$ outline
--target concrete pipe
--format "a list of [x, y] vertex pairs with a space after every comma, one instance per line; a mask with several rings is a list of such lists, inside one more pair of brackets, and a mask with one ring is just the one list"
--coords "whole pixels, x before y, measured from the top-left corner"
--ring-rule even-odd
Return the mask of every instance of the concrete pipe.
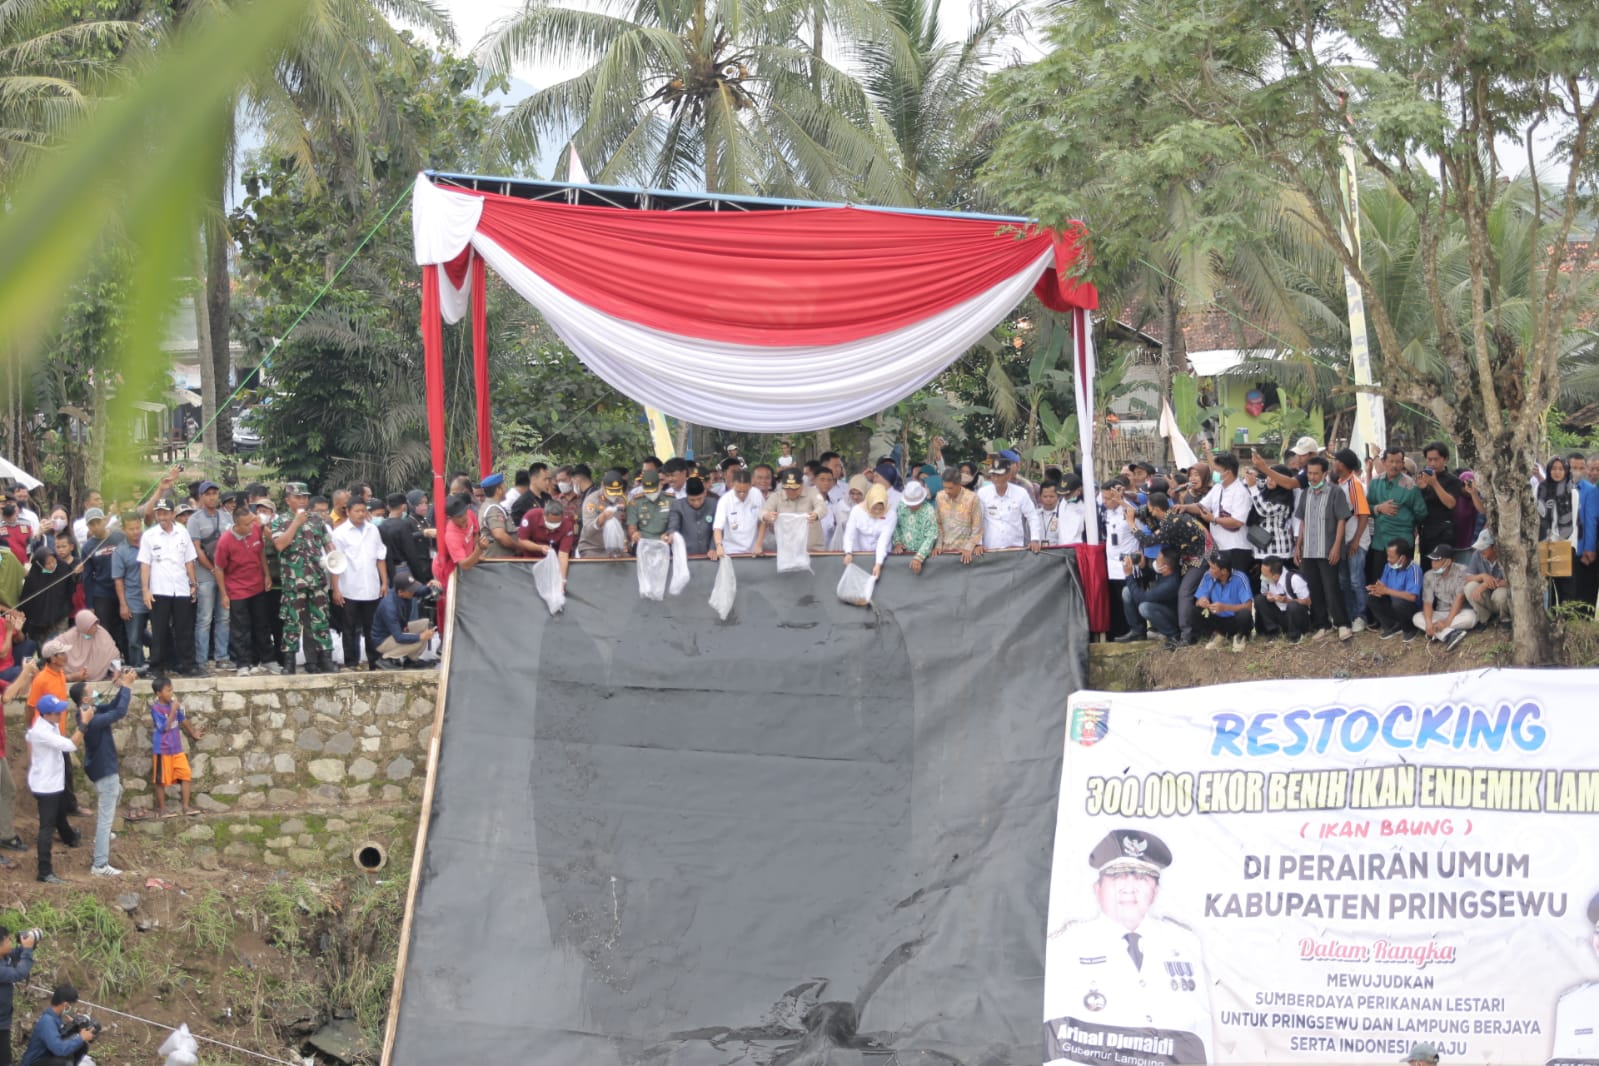
[[380, 872], [387, 864], [387, 853], [383, 846], [375, 842], [369, 841], [357, 845], [353, 852], [353, 860], [362, 871], [370, 874]]

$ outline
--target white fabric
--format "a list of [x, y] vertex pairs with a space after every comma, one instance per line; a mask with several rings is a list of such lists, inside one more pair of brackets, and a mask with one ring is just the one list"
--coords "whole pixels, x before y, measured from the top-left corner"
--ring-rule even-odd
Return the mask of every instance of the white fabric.
[[711, 607], [716, 610], [720, 619], [725, 622], [733, 607], [736, 593], [736, 577], [732, 560], [724, 554], [720, 559], [711, 595], [708, 602]]
[[759, 489], [751, 487], [745, 499], [740, 502], [735, 491], [727, 491], [718, 501], [712, 529], [722, 531], [722, 548], [725, 553], [740, 554], [749, 553], [754, 550], [759, 529], [759, 518], [763, 497]]
[[1176, 466], [1182, 469], [1190, 468], [1198, 462], [1198, 458], [1179, 427], [1169, 400], [1162, 397], [1162, 408], [1158, 424], [1160, 435], [1167, 438], [1170, 442]]
[[1036, 509], [1026, 491], [1015, 484], [1010, 484], [1002, 496], [994, 484], [987, 484], [978, 491], [979, 504], [983, 512], [983, 545], [986, 550], [1022, 547], [1038, 538]]
[[[1105, 514], [1107, 579], [1111, 581], [1125, 580], [1126, 575], [1122, 557], [1142, 551], [1131, 527], [1127, 521], [1123, 509], [1118, 508], [1107, 508]], [[1097, 526], [1097, 522], [1091, 524], [1091, 528]]]
[[1052, 511], [1040, 507], [1038, 511], [1038, 528], [1042, 543], [1051, 545], [1084, 543], [1083, 539], [1086, 528], [1085, 508], [1081, 501], [1075, 502], [1059, 500]]
[[56, 753], [76, 750], [73, 742], [61, 734], [57, 726], [40, 714], [26, 733], [26, 740], [32, 747], [28, 772], [28, 786], [35, 795], [58, 793], [65, 790], [65, 769], [63, 761]]
[[144, 531], [139, 548], [138, 560], [141, 565], [149, 564], [150, 576], [144, 587], [153, 596], [188, 596], [191, 588], [186, 564], [196, 561], [197, 556], [193, 543], [184, 526], [174, 523], [170, 533], [157, 524]]
[[[1095, 423], [1094, 380], [1097, 370], [1091, 315], [1084, 308], [1072, 311], [1074, 384], [1076, 409], [1079, 413], [1078, 425], [1083, 499], [1090, 501], [1098, 499], [1094, 462], [1094, 433]], [[1099, 522], [1086, 522], [1086, 544], [1099, 545]], [[1078, 358], [1079, 337], [1082, 343], [1082, 358]], [[1089, 417], [1083, 417], [1081, 412], [1089, 412]]]
[[[482, 214], [483, 202], [479, 197], [450, 192], [436, 186], [423, 174], [418, 174], [413, 187], [412, 212], [414, 258], [417, 265], [443, 264], [454, 260], [467, 246], [476, 230]], [[446, 317], [446, 321], [453, 322], [458, 320]]]
[[[1303, 600], [1311, 597], [1308, 583], [1296, 572], [1285, 566], [1278, 580], [1272, 581], [1265, 578], [1263, 573], [1261, 579], [1261, 593], [1270, 595], [1286, 596], [1295, 601]], [[1288, 606], [1287, 602], [1274, 604], [1281, 612], [1286, 613]]]
[[566, 599], [558, 555], [553, 551], [545, 554], [532, 568], [536, 590], [546, 603], [550, 613], [554, 615], [562, 610]]
[[752, 433], [802, 432], [840, 425], [876, 414], [922, 387], [983, 336], [1028, 293], [1053, 258], [1053, 252], [979, 296], [909, 326], [858, 341], [828, 346], [767, 347], [719, 342], [669, 334], [609, 316], [561, 292], [494, 241], [478, 233], [471, 245], [513, 289], [536, 308], [589, 369], [626, 396], [685, 421]]
[[640, 598], [658, 601], [663, 600], [667, 589], [671, 559], [671, 550], [663, 541], [645, 538], [637, 543], [637, 572]]
[[777, 514], [775, 535], [776, 541], [777, 570], [781, 572], [812, 571], [808, 547], [810, 528], [809, 515], [793, 513]]
[[348, 565], [344, 573], [338, 576], [339, 591], [344, 598], [362, 601], [374, 601], [382, 598], [378, 567], [388, 554], [376, 525], [369, 520], [358, 528], [353, 521], [346, 521], [333, 531], [332, 539], [336, 548], [345, 555]]
[[447, 272], [441, 268], [438, 273], [440, 297], [441, 318], [448, 323], [456, 323], [465, 318], [470, 310], [472, 274], [469, 270], [464, 279], [462, 286], [458, 288], [453, 285]]

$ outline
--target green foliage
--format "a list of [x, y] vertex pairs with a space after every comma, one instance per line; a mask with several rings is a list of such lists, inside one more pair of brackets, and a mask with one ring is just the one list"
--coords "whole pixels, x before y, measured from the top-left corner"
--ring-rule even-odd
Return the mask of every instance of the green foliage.
[[60, 940], [70, 945], [71, 969], [58, 972], [61, 977], [71, 979], [93, 999], [133, 996], [147, 990], [147, 983], [161, 968], [132, 929], [127, 917], [89, 892], [73, 895], [61, 909], [46, 900], [39, 900], [20, 910], [12, 908], [0, 913], [0, 923], [13, 931], [37, 927], [46, 934], [47, 941]]
[[218, 889], [210, 889], [193, 902], [184, 917], [181, 928], [189, 937], [197, 949], [204, 953], [220, 957], [227, 948], [232, 938], [235, 922], [232, 904], [228, 897]]
[[[392, 210], [405, 196], [420, 165], [471, 169], [490, 116], [489, 108], [469, 93], [477, 73], [470, 61], [435, 55], [413, 42], [410, 53], [381, 70], [379, 80], [395, 101], [405, 136], [382, 142], [373, 128], [365, 136], [386, 146], [372, 158], [373, 183], [351, 185], [336, 149], [345, 136], [335, 130], [313, 173], [288, 156], [258, 160], [244, 173], [245, 201], [231, 218], [244, 275], [240, 334], [248, 347], [264, 352], [287, 333], [266, 371], [272, 384], [262, 417], [265, 454], [284, 475], [322, 485], [366, 479], [383, 486], [421, 485], [428, 480], [422, 360], [416, 334], [421, 311], [405, 210]], [[447, 380], [452, 383], [451, 462], [463, 463], [471, 448], [470, 362], [463, 330], [447, 331]], [[288, 332], [369, 233], [371, 238], [320, 303]]]
[[586, 369], [549, 328], [534, 319], [514, 334], [502, 334], [500, 339], [512, 349], [495, 384], [496, 406], [501, 410], [495, 425], [496, 440], [507, 468], [525, 464], [535, 458], [588, 462], [597, 476], [609, 466], [636, 467], [639, 458], [653, 450], [641, 407], [622, 396]]

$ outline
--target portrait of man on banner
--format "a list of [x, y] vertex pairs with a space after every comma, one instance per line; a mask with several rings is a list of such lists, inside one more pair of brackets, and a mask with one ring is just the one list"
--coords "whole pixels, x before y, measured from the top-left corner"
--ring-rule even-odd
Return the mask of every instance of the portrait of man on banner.
[[1211, 1062], [1211, 998], [1198, 939], [1183, 923], [1154, 912], [1163, 871], [1173, 863], [1173, 853], [1163, 840], [1141, 829], [1113, 829], [1089, 854], [1089, 865], [1098, 873], [1091, 886], [1098, 912], [1051, 931], [1046, 949], [1044, 1061], [1095, 1063], [1110, 1061], [1132, 1066]]

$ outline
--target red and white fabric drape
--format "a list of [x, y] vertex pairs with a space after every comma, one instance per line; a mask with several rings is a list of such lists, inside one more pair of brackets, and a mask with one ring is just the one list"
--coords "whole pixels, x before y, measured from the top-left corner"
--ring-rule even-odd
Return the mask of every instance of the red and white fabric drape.
[[[927, 383], [988, 332], [1031, 291], [1050, 307], [1085, 323], [1098, 293], [1072, 277], [1080, 235], [986, 219], [846, 207], [740, 212], [634, 211], [527, 200], [437, 185], [422, 174], [412, 197], [415, 253], [425, 277], [424, 340], [431, 366], [440, 318], [452, 323], [481, 308], [482, 267], [486, 265], [536, 308], [588, 368], [629, 398], [690, 422], [753, 433], [804, 431], [841, 425], [883, 411]], [[435, 443], [442, 450], [442, 398]], [[1091, 442], [1092, 415], [1081, 419]]]

